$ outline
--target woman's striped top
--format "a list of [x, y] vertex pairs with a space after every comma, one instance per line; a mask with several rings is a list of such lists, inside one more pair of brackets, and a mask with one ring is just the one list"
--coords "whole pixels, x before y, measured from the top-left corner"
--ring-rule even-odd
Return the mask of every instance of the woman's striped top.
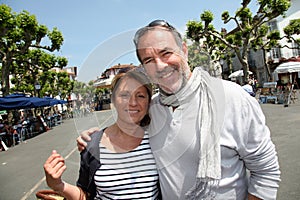
[[144, 137], [140, 145], [131, 151], [123, 153], [116, 153], [109, 150], [100, 144], [100, 158], [101, 166], [96, 172], [94, 178], [97, 192], [96, 199], [157, 199], [159, 194], [158, 181], [158, 174], [155, 163], [154, 157], [153, 157], [149, 143], [149, 136], [147, 132], [145, 132]]

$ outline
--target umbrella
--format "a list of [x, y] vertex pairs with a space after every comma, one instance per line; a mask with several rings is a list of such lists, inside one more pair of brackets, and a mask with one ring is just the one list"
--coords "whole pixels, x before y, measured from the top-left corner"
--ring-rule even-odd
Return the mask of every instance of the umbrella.
[[33, 107], [43, 107], [48, 106], [52, 103], [48, 100], [43, 98], [35, 97], [29, 97], [30, 102], [31, 102]]
[[68, 103], [67, 101], [63, 100], [59, 100], [54, 98], [48, 97], [43, 98], [35, 97], [26, 97], [25, 94], [22, 94], [16, 93], [14, 94], [8, 95], [4, 97], [0, 97], [0, 110], [20, 109], [27, 108], [35, 108], [39, 107], [52, 106], [58, 104], [63, 104]]
[[1, 97], [0, 100], [0, 110], [17, 109], [27, 108], [31, 106], [32, 104], [29, 99], [29, 98], [26, 97], [25, 94], [13, 94], [5, 97]]
[[52, 106], [58, 104], [63, 104], [68, 103], [68, 102], [64, 100], [60, 100], [55, 98], [49, 97], [45, 97], [43, 98], [49, 101], [50, 101], [50, 106]]
[[59, 104], [65, 104], [69, 102], [65, 100], [59, 100]]
[[15, 93], [5, 96], [5, 98], [13, 98], [26, 97], [26, 95], [22, 93]]
[[279, 65], [278, 66], [275, 70], [274, 72], [277, 73], [287, 73], [300, 72], [300, 62], [294, 62], [290, 61], [292, 62], [286, 62]]
[[0, 110], [20, 109], [27, 108], [34, 108], [39, 107], [50, 106], [50, 100], [44, 99], [45, 98], [31, 97], [26, 97], [25, 94], [11, 94], [0, 98]]
[[[243, 70], [239, 70], [237, 71], [236, 71], [229, 75], [229, 78], [234, 78], [244, 76]], [[248, 74], [254, 74], [250, 71], [248, 71]]]

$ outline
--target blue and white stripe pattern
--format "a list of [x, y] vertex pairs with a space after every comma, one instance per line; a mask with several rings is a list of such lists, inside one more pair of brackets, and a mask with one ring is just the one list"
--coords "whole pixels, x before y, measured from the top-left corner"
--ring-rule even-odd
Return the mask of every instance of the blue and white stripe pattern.
[[116, 153], [109, 150], [100, 144], [100, 157], [101, 167], [96, 172], [94, 178], [97, 189], [96, 199], [157, 199], [159, 193], [158, 182], [158, 174], [155, 162], [149, 143], [149, 136], [146, 132], [140, 145], [136, 148], [128, 152], [122, 153]]

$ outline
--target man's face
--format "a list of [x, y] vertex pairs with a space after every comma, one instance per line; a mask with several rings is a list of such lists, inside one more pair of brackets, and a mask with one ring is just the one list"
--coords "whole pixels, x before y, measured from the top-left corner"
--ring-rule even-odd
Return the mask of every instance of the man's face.
[[170, 94], [175, 93], [184, 86], [191, 73], [187, 63], [187, 49], [184, 43], [182, 49], [178, 46], [172, 34], [168, 31], [164, 29], [160, 28], [156, 28], [149, 31], [142, 36], [140, 38], [138, 45], [138, 53], [141, 61], [144, 66], [146, 71], [148, 75], [151, 79], [153, 83], [157, 84], [165, 93]]

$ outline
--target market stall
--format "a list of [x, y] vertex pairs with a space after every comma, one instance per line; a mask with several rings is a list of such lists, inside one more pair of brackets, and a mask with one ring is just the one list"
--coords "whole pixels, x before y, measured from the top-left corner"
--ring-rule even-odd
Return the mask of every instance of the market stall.
[[291, 61], [280, 64], [274, 71], [274, 78], [276, 81], [280, 81], [280, 83], [285, 84], [294, 84], [295, 86], [295, 88], [300, 89], [299, 87], [300, 75], [300, 62]]
[[277, 82], [277, 94], [281, 94], [283, 103], [286, 105], [290, 104], [290, 102], [295, 100], [295, 98], [297, 98], [296, 90], [294, 89], [300, 89], [299, 87], [300, 81], [300, 62], [294, 61], [290, 61], [281, 64], [275, 69], [273, 74], [274, 78]]

